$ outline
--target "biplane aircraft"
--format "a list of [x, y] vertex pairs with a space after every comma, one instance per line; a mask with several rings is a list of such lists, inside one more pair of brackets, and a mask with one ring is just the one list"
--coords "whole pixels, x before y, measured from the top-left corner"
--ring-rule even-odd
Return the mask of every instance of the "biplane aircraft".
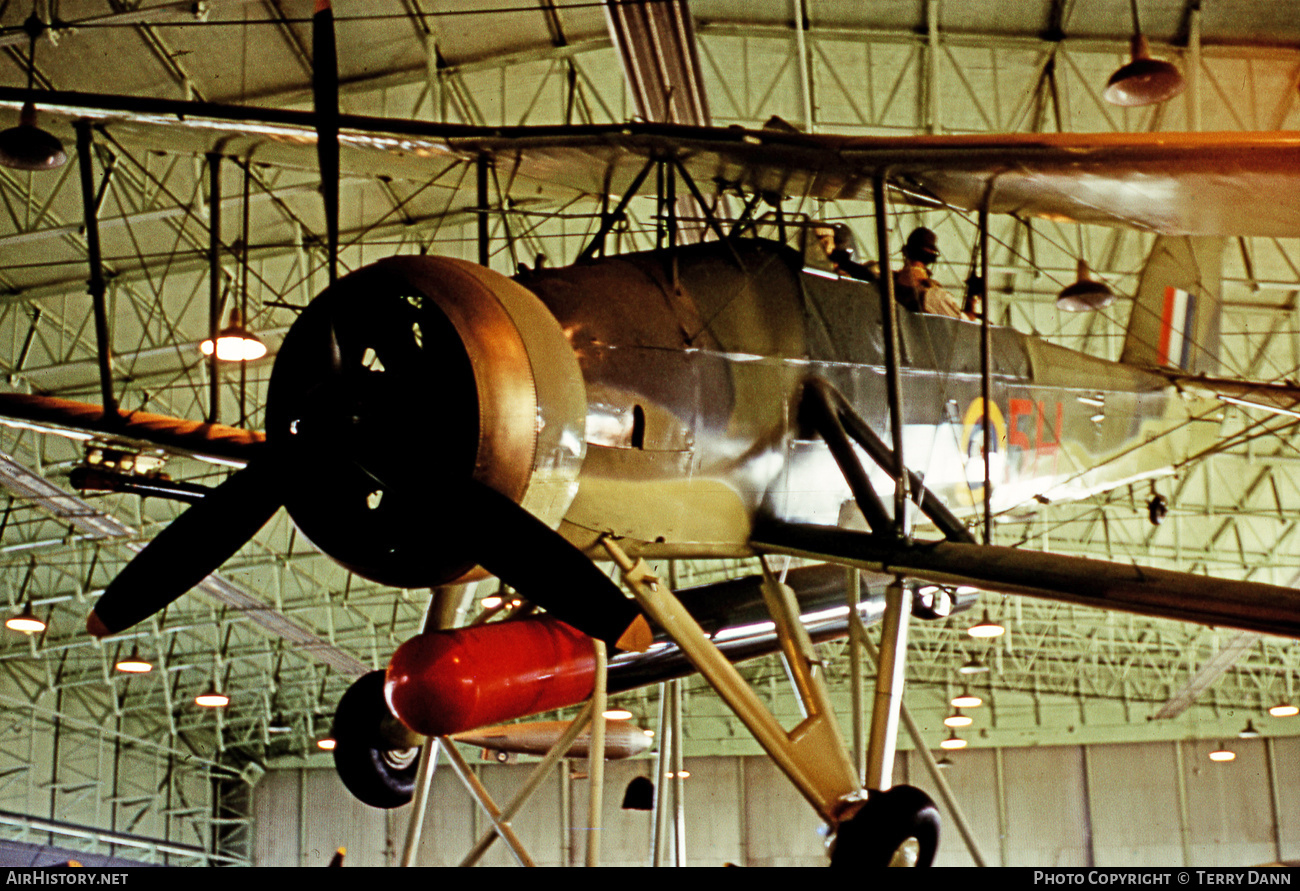
[[[559, 184], [618, 201], [576, 264], [506, 276], [478, 264], [440, 256], [393, 256], [338, 279], [303, 311], [279, 348], [270, 381], [265, 436], [33, 397], [0, 398], [0, 413], [27, 422], [96, 430], [232, 459], [246, 464], [162, 531], [104, 592], [87, 623], [94, 635], [117, 633], [166, 606], [217, 568], [283, 506], [314, 545], [355, 573], [392, 586], [439, 588], [490, 572], [547, 613], [544, 617], [422, 634], [400, 647], [385, 675], [363, 677], [339, 705], [337, 758], [349, 787], [400, 804], [408, 766], [385, 759], [386, 750], [581, 701], [592, 692], [592, 638], [625, 653], [647, 649], [657, 628], [705, 675], [834, 832], [833, 864], [887, 863], [903, 845], [928, 864], [937, 843], [937, 810], [920, 790], [890, 785], [912, 582], [1033, 596], [1300, 637], [1300, 591], [994, 546], [974, 532], [994, 514], [1030, 499], [1067, 500], [1152, 476], [1214, 439], [1223, 397], [1290, 409], [1294, 387], [1214, 379], [1217, 236], [1300, 234], [1300, 135], [1267, 133], [862, 138], [649, 124], [482, 129], [338, 114], [336, 86], [325, 73], [313, 113], [54, 92], [39, 94], [42, 113], [145, 139], [159, 127], [188, 149], [296, 162], [315, 151], [336, 253], [339, 153], [375, 153], [415, 171], [427, 156], [458, 156], [509, 169], [516, 181]], [[872, 283], [840, 276], [806, 247], [808, 227], [779, 213], [785, 195], [875, 200], [880, 266], [890, 268], [886, 198], [978, 211], [985, 240], [988, 214], [1010, 213], [1125, 226], [1162, 233], [1137, 298], [1122, 362], [1104, 362], [989, 324], [901, 311], [889, 274]], [[793, 555], [878, 573], [888, 580], [872, 745], [865, 785], [847, 755], [794, 594], [769, 572], [758, 586], [809, 715], [789, 732], [764, 710], [683, 603], [646, 568], [645, 559]], [[627, 256], [606, 253], [606, 239], [626, 204], [649, 180], [660, 195], [660, 248]], [[687, 188], [702, 209], [710, 236], [687, 245], [675, 215], [675, 189]], [[709, 210], [708, 188], [744, 196], [746, 210], [730, 221]], [[777, 239], [758, 238], [754, 212], [764, 201], [773, 209]], [[614, 560], [632, 597], [595, 565]], [[21, 105], [24, 92], [0, 89], [0, 104]], [[428, 459], [414, 475], [404, 457], [415, 451]]]

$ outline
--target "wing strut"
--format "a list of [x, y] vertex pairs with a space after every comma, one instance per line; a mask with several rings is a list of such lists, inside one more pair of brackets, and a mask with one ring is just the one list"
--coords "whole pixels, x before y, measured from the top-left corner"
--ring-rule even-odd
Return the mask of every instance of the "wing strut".
[[858, 505], [871, 531], [877, 534], [888, 534], [892, 521], [883, 503], [857, 457], [843, 423], [845, 413], [853, 412], [831, 385], [820, 379], [813, 379], [805, 387], [799, 413], [808, 421], [827, 444]]
[[884, 616], [882, 620], [881, 641], [877, 663], [877, 681], [872, 711], [867, 759], [866, 786], [871, 789], [888, 789], [892, 784], [900, 712], [903, 700], [910, 597], [901, 577], [897, 577], [886, 587]]
[[605, 238], [617, 223], [623, 218], [623, 214], [630, 200], [634, 197], [651, 170], [657, 163], [655, 158], [651, 157], [645, 163], [612, 212], [603, 215], [600, 228], [578, 257], [577, 263], [592, 259], [599, 251], [603, 257]]
[[989, 315], [989, 247], [988, 240], [989, 228], [988, 211], [993, 189], [993, 181], [990, 180], [979, 210], [980, 252], [980, 270], [984, 283], [984, 293], [981, 300], [980, 324], [981, 328], [980, 353], [981, 370], [982, 430], [982, 443], [984, 478], [983, 487], [983, 542], [986, 546], [992, 543], [991, 478], [991, 457], [993, 449], [992, 414], [990, 407], [992, 403], [992, 358], [991, 331]]
[[890, 268], [886, 190], [888, 170], [878, 172], [873, 181], [873, 191], [881, 280], [880, 294], [885, 331], [887, 389], [894, 449], [893, 468], [887, 470], [896, 482], [894, 525], [898, 538], [907, 538], [909, 530], [906, 514], [909, 481], [903, 454], [903, 422], [900, 362], [901, 349], [894, 281]]
[[[881, 468], [892, 477], [898, 466], [895, 452], [888, 447], [835, 388], [823, 378], [811, 378], [805, 385], [801, 410], [809, 412], [808, 420], [826, 440], [873, 532], [885, 535], [890, 527], [890, 520], [880, 499], [852, 449], [849, 439], [859, 444]], [[908, 487], [920, 509], [950, 541], [974, 543], [974, 538], [967, 528], [924, 484], [919, 476], [907, 469]]]
[[114, 417], [118, 413], [112, 378], [112, 351], [105, 299], [106, 283], [103, 269], [99, 236], [98, 203], [93, 180], [93, 143], [90, 121], [80, 120], [75, 123], [80, 180], [83, 201], [85, 233], [90, 270], [88, 286], [92, 298], [97, 346], [97, 357], [101, 388], [103, 412], [106, 417]]

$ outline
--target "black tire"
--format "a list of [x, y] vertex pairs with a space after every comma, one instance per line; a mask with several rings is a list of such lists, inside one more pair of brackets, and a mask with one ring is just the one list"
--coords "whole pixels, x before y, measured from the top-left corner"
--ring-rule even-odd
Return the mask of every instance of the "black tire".
[[839, 868], [877, 868], [891, 865], [896, 855], [910, 843], [916, 847], [915, 867], [929, 867], [932, 863], [937, 849], [940, 827], [940, 816], [934, 803], [922, 790], [904, 784], [882, 792], [870, 791], [867, 800], [858, 812], [839, 825], [831, 852], [831, 866]]
[[390, 809], [407, 804], [412, 800], [420, 748], [392, 748], [392, 743], [385, 740], [382, 728], [385, 722], [393, 720], [383, 696], [385, 671], [379, 670], [363, 675], [345, 692], [337, 707], [331, 733], [336, 745], [333, 754], [336, 771], [345, 786], [354, 797], [373, 808]]

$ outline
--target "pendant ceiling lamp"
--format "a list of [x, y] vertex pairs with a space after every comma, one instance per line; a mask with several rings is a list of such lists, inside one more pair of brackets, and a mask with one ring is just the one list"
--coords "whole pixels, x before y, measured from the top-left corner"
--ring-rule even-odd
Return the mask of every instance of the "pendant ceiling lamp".
[[1116, 296], [1111, 288], [1103, 282], [1093, 279], [1087, 263], [1082, 259], [1078, 261], [1076, 281], [1062, 290], [1055, 301], [1058, 309], [1073, 312], [1092, 311], [1106, 307], [1115, 301]]
[[42, 633], [47, 627], [47, 623], [35, 615], [29, 598], [22, 612], [9, 618], [5, 623], [7, 628], [27, 634]]
[[133, 646], [129, 656], [118, 661], [115, 665], [116, 670], [120, 672], [134, 674], [140, 674], [149, 673], [152, 669], [152, 664], [147, 660], [140, 656], [138, 648]]
[[1127, 107], [1138, 107], [1163, 102], [1181, 93], [1187, 84], [1176, 66], [1167, 61], [1150, 57], [1148, 43], [1140, 28], [1136, 0], [1131, 0], [1134, 34], [1131, 43], [1131, 60], [1112, 74], [1103, 93], [1104, 98], [1112, 104]]
[[998, 637], [1005, 633], [1005, 626], [991, 619], [988, 609], [985, 607], [981, 620], [976, 624], [969, 627], [966, 631], [970, 637], [978, 639], [988, 639]]
[[25, 20], [23, 28], [29, 37], [29, 43], [27, 89], [29, 97], [21, 110], [19, 125], [0, 132], [0, 165], [13, 169], [36, 171], [55, 169], [63, 165], [68, 158], [61, 143], [55, 136], [37, 126], [36, 110], [32, 100], [35, 68], [34, 59], [37, 39], [46, 29], [44, 22], [33, 13]]
[[976, 656], [971, 656], [965, 663], [958, 668], [958, 672], [963, 675], [971, 675], [987, 673], [990, 672], [988, 666]]
[[[242, 316], [238, 309], [232, 309], [228, 326], [219, 332], [215, 345], [216, 356], [218, 360], [228, 362], [243, 362], [255, 360], [264, 357], [268, 350], [263, 341], [245, 327]], [[214, 349], [213, 340], [206, 339], [199, 345], [203, 355], [210, 356]]]

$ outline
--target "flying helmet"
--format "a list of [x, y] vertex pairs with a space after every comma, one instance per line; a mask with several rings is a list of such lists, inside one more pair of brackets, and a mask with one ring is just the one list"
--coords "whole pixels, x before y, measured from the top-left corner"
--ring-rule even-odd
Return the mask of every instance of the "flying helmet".
[[907, 239], [904, 249], [904, 254], [908, 259], [924, 263], [928, 265], [934, 263], [939, 257], [937, 238], [933, 231], [925, 227], [918, 227], [911, 232]]
[[832, 226], [834, 237], [834, 248], [836, 252], [842, 251], [846, 252], [849, 259], [853, 259], [856, 247], [854, 235], [847, 225], [842, 223], [837, 223]]

